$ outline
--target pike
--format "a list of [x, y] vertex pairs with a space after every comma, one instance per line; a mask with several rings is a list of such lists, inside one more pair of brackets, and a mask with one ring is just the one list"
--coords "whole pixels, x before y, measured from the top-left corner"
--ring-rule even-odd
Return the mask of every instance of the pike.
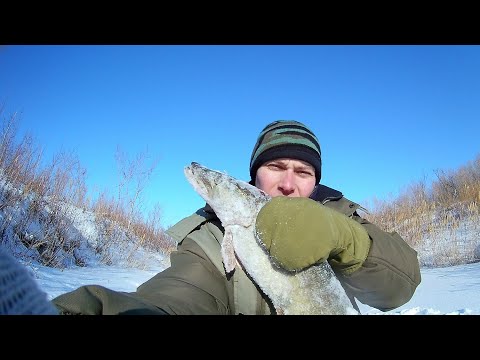
[[184, 168], [185, 176], [194, 189], [212, 208], [222, 223], [225, 230], [221, 246], [222, 257], [225, 269], [227, 274], [235, 270], [236, 266], [240, 266], [246, 271], [272, 302], [278, 314], [293, 315], [307, 314], [318, 315], [341, 315], [359, 314], [353, 307], [344, 290], [329, 264], [325, 261], [298, 272], [289, 272], [277, 266], [259, 241], [255, 229], [256, 217], [260, 210], [272, 197], [258, 188], [224, 173], [207, 168], [194, 162]]

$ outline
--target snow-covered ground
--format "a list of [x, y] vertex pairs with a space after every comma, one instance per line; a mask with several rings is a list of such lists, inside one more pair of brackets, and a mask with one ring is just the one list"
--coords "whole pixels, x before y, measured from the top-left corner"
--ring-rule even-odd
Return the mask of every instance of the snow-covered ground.
[[[480, 263], [476, 263], [442, 268], [422, 268], [422, 281], [410, 302], [399, 308], [385, 313], [360, 303], [360, 309], [363, 315], [438, 315], [442, 314], [459, 315], [480, 315]], [[142, 283], [164, 268], [160, 263], [156, 264], [152, 263], [150, 268], [143, 270], [113, 266], [100, 265], [82, 268], [74, 268], [62, 270], [41, 266], [33, 267], [38, 283], [47, 294], [51, 298], [86, 284], [97, 284], [121, 291], [133, 291]]]

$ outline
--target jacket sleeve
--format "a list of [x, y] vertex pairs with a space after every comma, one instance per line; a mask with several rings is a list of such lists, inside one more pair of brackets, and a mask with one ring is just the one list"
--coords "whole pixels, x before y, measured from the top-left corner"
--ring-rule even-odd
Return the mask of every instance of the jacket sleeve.
[[410, 300], [421, 281], [420, 267], [416, 251], [407, 244], [397, 232], [385, 232], [375, 225], [362, 218], [355, 212], [352, 218], [363, 225], [366, 229], [372, 241], [369, 253], [361, 268], [350, 275], [344, 276], [337, 274], [342, 282], [345, 290], [354, 296], [363, 303], [383, 311], [388, 311], [403, 305]]
[[52, 300], [53, 304], [58, 308], [61, 314], [120, 315], [187, 314], [225, 314], [229, 312], [227, 291], [221, 275], [198, 245], [187, 237], [171, 255], [171, 266], [158, 274], [138, 287], [137, 291], [131, 293], [114, 291], [98, 285], [91, 285], [83, 286], [71, 292], [59, 296]]
[[225, 285], [224, 278], [219, 272], [200, 247], [188, 237], [181, 242], [178, 251], [171, 254], [171, 266], [141, 285], [137, 290], [137, 294], [170, 314], [200, 314], [221, 315], [229, 313], [228, 293]]

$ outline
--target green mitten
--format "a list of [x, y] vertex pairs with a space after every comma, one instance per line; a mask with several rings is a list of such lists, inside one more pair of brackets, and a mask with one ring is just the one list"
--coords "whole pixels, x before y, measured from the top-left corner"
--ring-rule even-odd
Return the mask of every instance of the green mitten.
[[276, 263], [289, 271], [299, 271], [316, 263], [328, 260], [332, 266], [344, 274], [350, 274], [359, 268], [367, 257], [370, 248], [371, 240], [366, 230], [354, 220], [309, 198], [292, 198], [280, 196], [272, 198], [260, 211], [256, 220], [256, 227], [257, 237]]

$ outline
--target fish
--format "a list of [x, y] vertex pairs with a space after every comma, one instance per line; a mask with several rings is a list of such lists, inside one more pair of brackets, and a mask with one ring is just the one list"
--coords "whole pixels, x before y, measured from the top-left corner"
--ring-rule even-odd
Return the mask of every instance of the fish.
[[221, 246], [221, 252], [226, 274], [233, 272], [237, 266], [242, 268], [260, 288], [273, 304], [278, 315], [354, 315], [359, 314], [352, 304], [330, 265], [326, 260], [301, 271], [290, 272], [278, 266], [261, 244], [255, 227], [256, 217], [263, 206], [270, 201], [272, 197], [260, 189], [246, 182], [221, 171], [211, 169], [196, 162], [192, 162], [183, 168], [185, 176], [194, 189], [206, 202], [213, 210], [221, 222], [225, 230]]

